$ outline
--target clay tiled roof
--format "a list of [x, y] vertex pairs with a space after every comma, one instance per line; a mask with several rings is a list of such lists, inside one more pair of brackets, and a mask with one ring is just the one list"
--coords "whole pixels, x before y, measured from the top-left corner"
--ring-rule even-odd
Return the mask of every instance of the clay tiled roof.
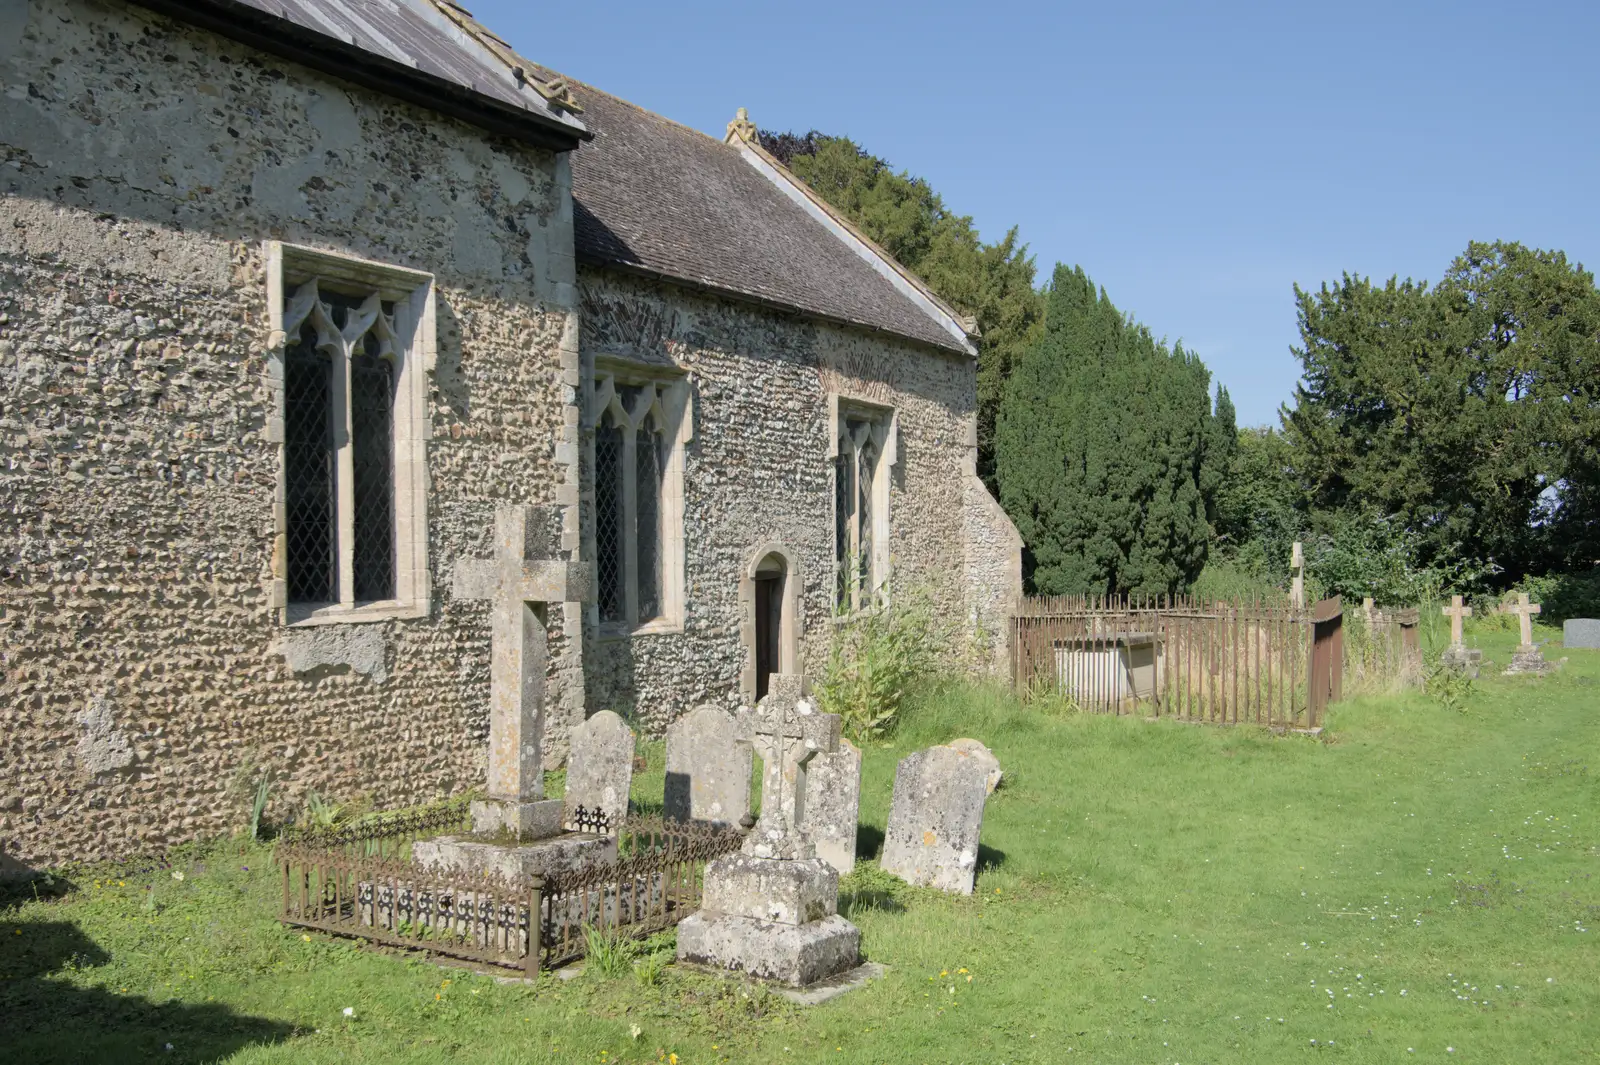
[[[888, 332], [953, 351], [965, 351], [962, 342], [740, 155], [738, 149], [570, 78], [564, 78], [583, 108], [582, 119], [594, 138], [571, 154], [577, 250], [580, 261], [643, 271], [837, 321]], [[534, 75], [550, 81], [565, 76], [535, 67]]]

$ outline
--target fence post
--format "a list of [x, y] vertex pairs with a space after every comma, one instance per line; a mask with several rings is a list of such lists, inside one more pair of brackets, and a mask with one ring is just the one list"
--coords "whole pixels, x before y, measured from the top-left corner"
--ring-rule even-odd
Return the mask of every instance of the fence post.
[[525, 959], [525, 971], [528, 979], [537, 981], [540, 965], [542, 921], [542, 880], [534, 877], [529, 893], [527, 952]]

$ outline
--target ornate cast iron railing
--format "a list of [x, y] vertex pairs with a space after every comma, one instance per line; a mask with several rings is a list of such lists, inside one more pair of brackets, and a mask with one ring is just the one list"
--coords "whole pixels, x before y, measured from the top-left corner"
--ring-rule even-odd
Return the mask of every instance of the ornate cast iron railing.
[[[639, 938], [676, 924], [699, 906], [706, 862], [740, 847], [744, 836], [737, 830], [651, 818], [630, 818], [621, 823], [616, 858], [547, 878], [503, 878], [445, 870], [398, 857], [405, 845], [426, 833], [462, 828], [464, 817], [446, 809], [374, 819], [345, 828], [313, 830], [280, 840], [276, 855], [282, 883], [282, 923], [534, 974], [539, 967], [554, 967], [581, 958], [587, 951], [586, 927], [608, 936]], [[391, 834], [377, 835], [379, 824]]]
[[544, 925], [541, 939], [546, 967], [555, 967], [582, 957], [588, 948], [584, 930], [590, 926], [605, 935], [640, 938], [673, 926], [699, 908], [706, 862], [738, 849], [745, 838], [740, 831], [711, 825], [687, 824], [655, 817], [633, 817], [623, 823], [616, 860], [546, 877], [544, 888]]
[[405, 811], [374, 814], [338, 825], [288, 828], [278, 836], [278, 845], [314, 850], [341, 850], [352, 856], [391, 858], [401, 857], [410, 843], [418, 839], [446, 833], [471, 831], [469, 800], [459, 799]]

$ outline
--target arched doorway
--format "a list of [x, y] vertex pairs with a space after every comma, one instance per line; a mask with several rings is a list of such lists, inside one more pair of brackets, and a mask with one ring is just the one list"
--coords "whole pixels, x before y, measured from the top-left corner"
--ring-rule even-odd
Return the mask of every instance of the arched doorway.
[[793, 673], [799, 670], [798, 640], [799, 632], [798, 610], [800, 581], [792, 553], [782, 544], [765, 544], [751, 556], [741, 580], [740, 598], [744, 609], [742, 632], [746, 658], [741, 684], [742, 695], [753, 702], [767, 694], [770, 677], [775, 673]]

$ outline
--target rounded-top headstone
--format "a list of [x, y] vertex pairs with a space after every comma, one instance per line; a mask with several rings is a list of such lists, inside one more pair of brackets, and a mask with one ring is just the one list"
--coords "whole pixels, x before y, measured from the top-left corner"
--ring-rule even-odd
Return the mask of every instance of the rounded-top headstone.
[[986, 774], [986, 794], [992, 794], [1000, 784], [1003, 774], [999, 761], [989, 748], [980, 741], [970, 738], [962, 738], [945, 745], [976, 759], [984, 766]]
[[739, 739], [737, 722], [732, 715], [715, 705], [699, 705], [672, 724], [667, 731], [664, 801], [666, 816], [683, 821], [699, 821], [730, 825], [739, 824], [750, 809], [751, 747]]
[[633, 767], [634, 735], [620, 716], [609, 710], [600, 710], [572, 731], [564, 805], [569, 814], [580, 806], [591, 812], [598, 810], [604, 813], [614, 828], [626, 815]]
[[1563, 646], [1568, 649], [1600, 649], [1600, 619], [1574, 618], [1565, 620], [1563, 627]]
[[882, 869], [914, 885], [931, 886], [952, 893], [969, 894], [973, 891], [986, 793], [986, 771], [976, 758], [946, 746], [937, 746], [905, 756], [897, 768], [881, 863]]

